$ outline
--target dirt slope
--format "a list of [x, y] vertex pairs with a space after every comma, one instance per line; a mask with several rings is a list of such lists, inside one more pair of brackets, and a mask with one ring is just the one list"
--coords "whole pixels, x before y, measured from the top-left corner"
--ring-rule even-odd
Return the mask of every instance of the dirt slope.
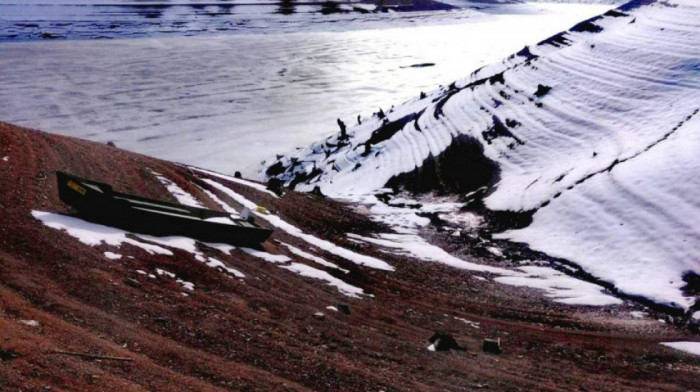
[[[369, 234], [386, 230], [346, 206], [319, 197], [291, 192], [279, 200], [249, 187], [225, 181], [221, 182], [308, 232], [359, 253], [380, 258], [397, 268], [393, 273], [358, 266], [332, 254], [313, 248], [313, 252], [351, 272], [326, 271], [375, 296], [352, 299], [317, 280], [302, 277], [237, 249], [227, 256], [205, 247], [199, 249], [247, 275], [238, 280], [196, 261], [190, 253], [174, 249], [175, 256], [153, 255], [131, 245], [91, 247], [32, 218], [31, 210], [71, 213], [58, 199], [53, 171], [62, 170], [114, 185], [117, 190], [169, 201], [176, 201], [150, 171], [160, 172], [212, 209], [221, 208], [195, 185], [203, 186], [231, 205], [239, 207], [232, 199], [208, 186], [186, 168], [103, 145], [0, 124], [0, 390], [107, 391], [193, 391], [246, 390], [393, 391], [466, 390], [487, 387], [491, 390], [687, 391], [699, 388], [700, 360], [658, 345], [659, 341], [698, 339], [687, 332], [649, 319], [636, 320], [629, 316], [632, 304], [599, 308], [572, 307], [551, 302], [536, 291], [503, 286], [445, 266], [416, 261], [346, 240], [345, 233]], [[279, 230], [262, 247], [270, 253], [287, 255], [298, 263], [311, 264], [278, 244], [277, 239], [310, 252], [310, 245]], [[426, 350], [430, 336], [437, 330], [451, 333], [466, 351], [432, 352]], [[163, 275], [152, 279], [135, 271], [153, 272], [158, 267], [196, 285], [186, 298], [181, 285]], [[133, 362], [86, 359], [56, 354], [57, 350], [131, 358]], [[481, 339], [500, 336], [505, 353], [493, 356], [480, 351]], [[325, 309], [338, 304], [349, 305], [350, 315]], [[105, 250], [125, 255], [121, 260], [107, 260]], [[478, 328], [467, 325], [457, 317], [479, 323]], [[21, 320], [36, 320], [39, 326], [26, 325]], [[325, 313], [323, 320], [312, 316], [319, 311]]]

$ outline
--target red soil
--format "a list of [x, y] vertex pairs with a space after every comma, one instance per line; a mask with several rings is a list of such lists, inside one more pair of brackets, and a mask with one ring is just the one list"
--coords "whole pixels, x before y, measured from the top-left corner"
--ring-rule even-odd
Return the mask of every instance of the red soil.
[[[214, 250], [205, 251], [247, 275], [243, 280], [233, 279], [194, 260], [191, 254], [175, 250], [175, 256], [152, 255], [129, 245], [91, 247], [66, 234], [47, 227], [30, 215], [31, 210], [71, 213], [58, 199], [53, 171], [60, 170], [111, 184], [119, 191], [170, 201], [175, 201], [148, 169], [160, 172], [197, 197], [209, 208], [220, 209], [195, 184], [205, 185], [181, 166], [94, 143], [0, 124], [0, 391], [185, 391], [245, 390], [396, 391], [466, 390], [482, 388], [509, 391], [589, 390], [600, 391], [684, 391], [700, 389], [700, 359], [658, 345], [660, 341], [698, 339], [687, 332], [652, 320], [633, 320], [628, 314], [634, 304], [599, 308], [567, 306], [552, 302], [537, 291], [510, 287], [475, 279], [471, 273], [386, 253], [376, 248], [347, 241], [346, 233], [369, 234], [386, 230], [341, 203], [292, 192], [279, 199], [234, 183], [225, 184], [308, 232], [364, 254], [381, 258], [397, 268], [391, 273], [358, 266], [316, 249], [314, 253], [351, 271], [337, 276], [375, 295], [353, 300], [319, 281], [307, 279], [237, 250], [227, 257]], [[436, 330], [449, 332], [467, 351], [429, 352], [428, 340]], [[269, 252], [291, 256], [296, 262], [307, 263], [274, 242], [278, 239], [308, 251], [309, 245], [279, 230], [263, 246]], [[164, 277], [153, 279], [136, 273], [136, 269], [152, 272], [156, 267], [171, 271], [197, 287], [185, 298], [180, 285]], [[481, 353], [480, 344], [485, 337], [501, 337], [504, 352], [500, 356]], [[88, 359], [56, 354], [55, 350], [132, 358], [133, 362]], [[324, 309], [335, 304], [349, 304], [350, 315]], [[481, 323], [479, 330], [455, 320], [455, 316]], [[114, 262], [102, 254], [109, 250], [126, 256]], [[27, 326], [19, 320], [37, 320], [40, 326]], [[312, 317], [317, 310], [326, 313], [324, 320]], [[235, 206], [234, 201], [215, 191], [218, 196]]]

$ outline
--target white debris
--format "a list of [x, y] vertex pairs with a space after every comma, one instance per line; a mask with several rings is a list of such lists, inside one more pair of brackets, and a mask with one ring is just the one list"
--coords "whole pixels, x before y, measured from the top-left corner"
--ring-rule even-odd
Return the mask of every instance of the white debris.
[[194, 289], [194, 283], [185, 281], [181, 279], [176, 279], [176, 283], [178, 283], [182, 285], [185, 290], [189, 291], [193, 291]]
[[469, 326], [476, 329], [480, 329], [480, 323], [467, 320], [467, 319], [456, 317], [453, 318], [456, 320], [458, 320], [463, 322]]
[[326, 309], [329, 310], [333, 311], [338, 312], [338, 308], [334, 306], [327, 306]]
[[173, 273], [162, 269], [156, 268], [156, 273], [160, 276], [166, 276], [174, 279], [175, 277], [176, 279], [176, 275]]
[[648, 316], [648, 313], [641, 311], [630, 311], [630, 315], [635, 318], [642, 319]]
[[5, 156], [1, 159], [5, 162], [9, 161], [9, 156]]
[[134, 270], [139, 274], [143, 275], [147, 275], [149, 274], [145, 271], [138, 269], [140, 270]]
[[34, 320], [19, 320], [20, 323], [30, 327], [37, 327], [40, 325], [38, 321]]
[[104, 256], [112, 260], [117, 260], [122, 258], [122, 255], [108, 251], [106, 251], [105, 253], [104, 251]]
[[427, 348], [429, 351], [434, 352], [436, 351], [435, 346], [434, 344], [430, 344]]
[[503, 252], [499, 249], [496, 247], [487, 247], [486, 250], [487, 250], [492, 254], [499, 257], [503, 256]]

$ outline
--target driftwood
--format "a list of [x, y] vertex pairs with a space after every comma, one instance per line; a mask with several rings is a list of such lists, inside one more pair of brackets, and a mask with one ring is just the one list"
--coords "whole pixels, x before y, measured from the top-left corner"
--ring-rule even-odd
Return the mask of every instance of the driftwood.
[[58, 354], [85, 358], [92, 359], [99, 359], [119, 361], [129, 362], [133, 362], [133, 359], [124, 357], [105, 356], [89, 354], [55, 350], [51, 353]]

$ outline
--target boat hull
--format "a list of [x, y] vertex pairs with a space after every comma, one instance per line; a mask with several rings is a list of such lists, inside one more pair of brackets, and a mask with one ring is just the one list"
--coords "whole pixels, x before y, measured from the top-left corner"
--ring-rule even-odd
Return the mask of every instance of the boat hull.
[[[136, 233], [158, 236], [185, 236], [205, 242], [224, 243], [239, 246], [255, 246], [266, 240], [273, 231], [263, 228], [254, 223], [243, 220], [233, 220], [228, 213], [164, 202], [116, 192], [109, 185], [84, 179], [62, 172], [57, 172], [59, 196], [62, 201], [78, 211], [79, 215], [86, 220], [96, 223], [119, 228]], [[231, 224], [206, 221], [212, 218], [227, 218], [231, 220]]]

